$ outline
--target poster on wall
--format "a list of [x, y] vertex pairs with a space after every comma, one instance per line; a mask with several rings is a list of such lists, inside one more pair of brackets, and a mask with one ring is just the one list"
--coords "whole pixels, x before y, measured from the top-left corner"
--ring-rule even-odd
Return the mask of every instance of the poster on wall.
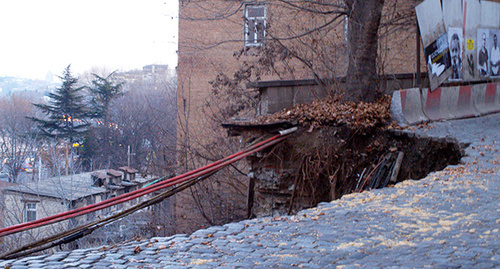
[[463, 41], [463, 32], [462, 28], [456, 28], [450, 27], [448, 30], [448, 41], [450, 56], [451, 65], [452, 73], [448, 80], [454, 81], [458, 81], [463, 79], [462, 70]]
[[470, 81], [478, 78], [477, 69], [477, 52], [476, 48], [478, 43], [476, 39], [477, 37], [477, 29], [481, 21], [481, 2], [478, 0], [463, 0], [464, 24], [464, 39], [465, 49], [463, 65], [463, 76], [464, 80]]
[[450, 67], [451, 63], [450, 59], [447, 34], [444, 23], [440, 0], [426, 0], [415, 7], [419, 29], [421, 34], [424, 51], [427, 63], [429, 79], [431, 91], [437, 88], [450, 77], [452, 71]]
[[489, 48], [489, 71], [490, 77], [495, 78], [499, 78], [500, 76], [500, 52], [499, 43], [500, 33], [500, 29], [496, 29], [494, 30], [490, 30], [489, 40], [487, 40], [490, 45]]
[[[422, 37], [429, 74], [430, 85], [431, 91], [448, 81], [468, 81], [500, 78], [500, 2], [473, 0], [425, 0], [415, 8], [419, 27]], [[447, 36], [443, 42], [443, 34]], [[448, 58], [445, 56], [448, 50]]]
[[435, 41], [425, 48], [425, 58], [426, 56], [429, 71], [429, 75], [436, 77], [438, 77], [442, 75], [446, 69], [448, 69], [451, 65], [449, 54], [449, 50], [448, 46], [447, 35], [443, 34]]
[[476, 39], [478, 44], [477, 51], [477, 73], [479, 78], [485, 78], [489, 77], [490, 70], [489, 69], [489, 56], [488, 41], [490, 37], [489, 29], [478, 29], [477, 34], [477, 39]]

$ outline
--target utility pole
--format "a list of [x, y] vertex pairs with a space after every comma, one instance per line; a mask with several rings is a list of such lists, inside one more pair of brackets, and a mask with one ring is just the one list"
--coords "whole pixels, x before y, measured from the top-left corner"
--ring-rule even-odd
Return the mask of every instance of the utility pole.
[[131, 149], [130, 145], [128, 145], [127, 160], [127, 167], [130, 167], [130, 159], [131, 155], [135, 155], [135, 153], [131, 153]]
[[67, 177], [69, 174], [69, 144], [66, 144], [65, 151], [65, 157], [66, 161], [65, 174]]

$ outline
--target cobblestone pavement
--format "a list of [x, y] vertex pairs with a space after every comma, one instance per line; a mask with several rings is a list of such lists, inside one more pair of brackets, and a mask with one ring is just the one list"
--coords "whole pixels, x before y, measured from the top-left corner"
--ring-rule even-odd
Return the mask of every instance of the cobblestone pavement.
[[462, 164], [447, 167], [444, 171], [436, 172], [419, 181], [409, 180], [388, 188], [348, 195], [339, 200], [321, 204], [314, 208], [302, 211], [294, 216], [254, 219], [200, 230], [191, 235], [179, 235], [163, 238], [153, 238], [138, 242], [130, 242], [117, 246], [85, 249], [0, 262], [0, 267], [21, 268], [128, 268], [132, 267], [153, 268], [182, 268], [186, 267], [209, 268], [217, 267], [236, 268], [289, 267], [321, 268], [500, 268], [500, 164], [500, 113], [480, 118], [434, 123], [434, 129], [417, 129], [416, 134], [443, 137], [454, 135], [461, 142], [472, 143], [467, 149]]

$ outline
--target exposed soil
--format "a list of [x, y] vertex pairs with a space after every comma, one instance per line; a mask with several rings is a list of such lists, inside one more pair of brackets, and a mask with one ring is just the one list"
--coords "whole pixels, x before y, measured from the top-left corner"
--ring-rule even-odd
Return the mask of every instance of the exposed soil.
[[[333, 98], [302, 105], [298, 105], [291, 109], [258, 119], [258, 123], [268, 124], [278, 121], [288, 121], [300, 126], [299, 131], [276, 147], [262, 155], [257, 155], [250, 158], [255, 195], [252, 213], [257, 216], [294, 213], [304, 208], [314, 206], [321, 202], [340, 198], [344, 194], [388, 186], [407, 179], [419, 179], [431, 172], [441, 170], [450, 164], [458, 164], [462, 156], [462, 146], [452, 139], [436, 139], [425, 137], [415, 137], [410, 133], [401, 131], [402, 128], [390, 122], [389, 102], [387, 98], [375, 104], [361, 104], [343, 103]], [[402, 161], [397, 165], [398, 155]]]

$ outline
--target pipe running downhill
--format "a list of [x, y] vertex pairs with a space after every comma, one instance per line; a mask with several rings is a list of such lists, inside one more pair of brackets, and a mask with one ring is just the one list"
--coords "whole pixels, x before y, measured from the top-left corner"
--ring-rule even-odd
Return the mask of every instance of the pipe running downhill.
[[281, 131], [276, 135], [253, 145], [246, 149], [217, 161], [208, 165], [171, 178], [128, 193], [123, 194], [119, 196], [93, 204], [43, 218], [29, 222], [15, 225], [0, 229], [0, 237], [35, 228], [51, 224], [93, 212], [125, 202], [151, 193], [186, 181], [198, 177], [211, 173], [258, 151], [280, 142], [297, 130], [297, 126], [289, 129]]

